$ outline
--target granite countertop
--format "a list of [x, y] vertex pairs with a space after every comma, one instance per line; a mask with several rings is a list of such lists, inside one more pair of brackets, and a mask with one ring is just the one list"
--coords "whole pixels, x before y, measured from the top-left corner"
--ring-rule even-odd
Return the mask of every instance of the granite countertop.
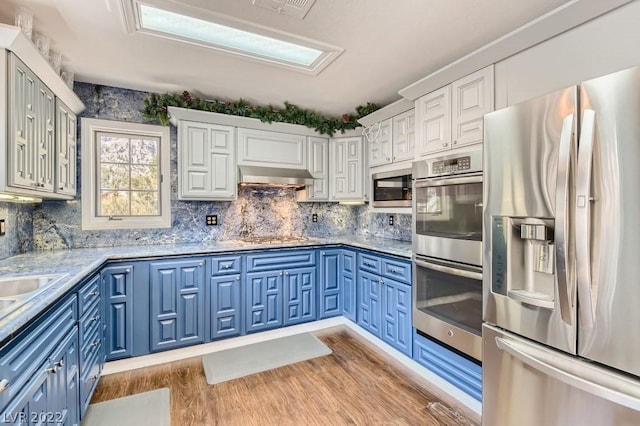
[[344, 245], [376, 251], [385, 254], [408, 258], [412, 255], [410, 242], [378, 238], [342, 237], [344, 238], [311, 238], [307, 241], [276, 244], [251, 244], [234, 240], [203, 243], [157, 245], [146, 245], [30, 252], [0, 260], [0, 277], [49, 274], [68, 274], [65, 278], [45, 290], [12, 312], [0, 319], [0, 342], [4, 343], [16, 332], [81, 281], [98, 270], [106, 262], [111, 260], [137, 259], [167, 256], [210, 254], [256, 250], [291, 248], [300, 248], [337, 245]]

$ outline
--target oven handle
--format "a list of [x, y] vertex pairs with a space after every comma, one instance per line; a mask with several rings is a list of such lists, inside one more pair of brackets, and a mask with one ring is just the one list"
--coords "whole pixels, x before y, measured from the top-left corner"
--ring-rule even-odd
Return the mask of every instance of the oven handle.
[[415, 258], [412, 260], [419, 266], [429, 269], [453, 275], [472, 279], [477, 280], [482, 280], [482, 273], [478, 272], [469, 271], [451, 267], [433, 263]]
[[482, 183], [482, 174], [479, 175], [468, 176], [458, 177], [454, 177], [439, 179], [429, 179], [417, 180], [414, 186], [418, 188], [425, 187], [444, 186], [449, 185], [453, 185], [473, 183]]

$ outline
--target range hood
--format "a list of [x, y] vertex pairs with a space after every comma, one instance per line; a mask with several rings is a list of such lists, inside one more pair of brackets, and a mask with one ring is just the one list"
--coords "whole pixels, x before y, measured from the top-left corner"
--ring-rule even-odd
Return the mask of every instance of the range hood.
[[313, 177], [308, 170], [302, 169], [294, 169], [277, 167], [249, 166], [239, 165], [239, 184], [244, 185], [277, 186], [302, 187], [313, 183]]

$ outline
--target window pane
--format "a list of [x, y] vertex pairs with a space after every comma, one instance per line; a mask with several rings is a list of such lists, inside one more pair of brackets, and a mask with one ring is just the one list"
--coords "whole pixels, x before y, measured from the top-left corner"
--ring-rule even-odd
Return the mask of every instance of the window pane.
[[129, 205], [130, 207], [129, 192], [125, 191], [101, 191], [100, 209], [99, 215], [104, 216], [128, 216], [130, 213]]
[[119, 163], [129, 163], [129, 138], [116, 137], [107, 135], [100, 135], [99, 140], [100, 162]]
[[129, 177], [129, 170], [130, 166], [125, 164], [122, 165], [118, 164], [101, 164], [100, 169], [100, 189], [123, 189], [128, 190], [130, 186]]
[[131, 215], [135, 216], [140, 215], [160, 215], [158, 192], [147, 192], [131, 191]]
[[136, 164], [151, 164], [158, 165], [158, 140], [149, 140], [131, 139], [131, 163]]
[[131, 190], [145, 190], [158, 191], [158, 177], [157, 166], [131, 165]]

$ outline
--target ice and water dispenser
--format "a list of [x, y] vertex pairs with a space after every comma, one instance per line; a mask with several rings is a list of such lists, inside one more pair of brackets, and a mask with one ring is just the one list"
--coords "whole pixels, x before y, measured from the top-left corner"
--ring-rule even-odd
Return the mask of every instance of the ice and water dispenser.
[[551, 309], [555, 308], [555, 298], [554, 219], [528, 218], [493, 216], [492, 221], [492, 291], [529, 305]]

